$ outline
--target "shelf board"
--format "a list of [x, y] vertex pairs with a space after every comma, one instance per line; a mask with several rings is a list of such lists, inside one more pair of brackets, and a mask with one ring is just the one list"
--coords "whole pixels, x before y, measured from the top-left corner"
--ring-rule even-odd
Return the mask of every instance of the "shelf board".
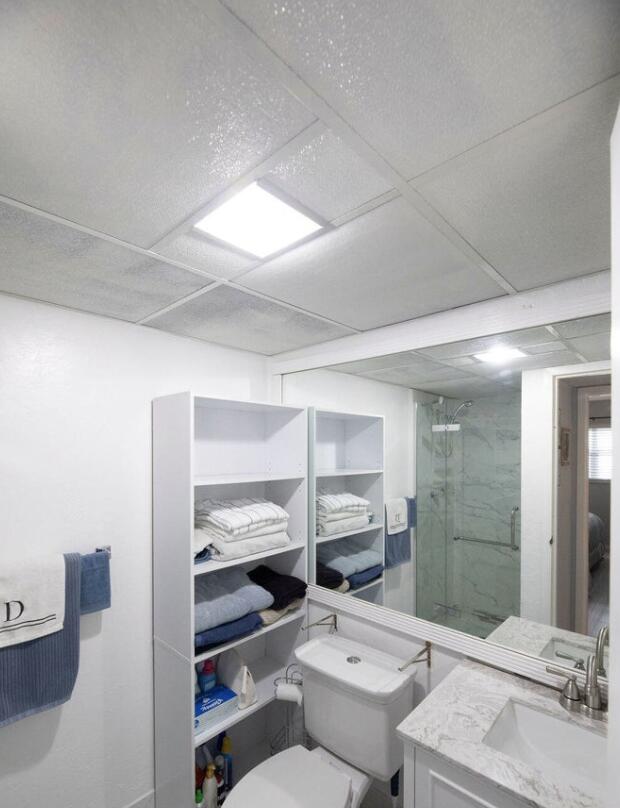
[[346, 594], [353, 596], [357, 596], [356, 595], [370, 589], [383, 583], [383, 576], [382, 576], [358, 588], [349, 590]]
[[263, 482], [304, 480], [305, 475], [300, 473], [293, 473], [289, 474], [285, 473], [259, 472], [255, 473], [227, 474], [220, 474], [200, 476], [195, 477], [193, 482], [194, 487], [222, 485], [228, 485]]
[[194, 746], [197, 747], [215, 737], [264, 707], [275, 699], [274, 686], [273, 682], [278, 677], [284, 675], [285, 670], [278, 661], [268, 657], [264, 657], [248, 664], [256, 685], [257, 701], [252, 705], [242, 710], [238, 710], [232, 715], [228, 716], [200, 733], [194, 735]]
[[200, 653], [194, 655], [194, 665], [204, 660], [212, 658], [230, 649], [255, 639], [280, 628], [295, 621], [305, 617], [305, 606], [287, 614], [274, 623], [245, 636]]
[[316, 478], [348, 476], [371, 475], [378, 475], [383, 473], [383, 469], [371, 468], [340, 468], [336, 469], [320, 469], [316, 471]]
[[379, 523], [370, 523], [364, 527], [327, 536], [317, 535], [315, 537], [315, 544], [325, 543], [335, 541], [340, 539], [370, 532], [383, 529], [383, 525]]
[[193, 575], [197, 576], [230, 567], [244, 564], [273, 556], [304, 549], [305, 541], [291, 543], [285, 546], [272, 549], [239, 558], [226, 561], [210, 560], [193, 565]]

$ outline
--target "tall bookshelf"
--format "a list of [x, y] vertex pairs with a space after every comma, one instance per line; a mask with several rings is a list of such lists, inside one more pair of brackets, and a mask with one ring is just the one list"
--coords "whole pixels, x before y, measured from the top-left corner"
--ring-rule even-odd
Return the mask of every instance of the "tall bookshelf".
[[[222, 732], [244, 727], [244, 738], [256, 738], [255, 749], [246, 749], [246, 761], [237, 761], [237, 774], [264, 758], [269, 707], [274, 697], [273, 679], [283, 674], [301, 640], [300, 630], [305, 614], [305, 607], [254, 633], [198, 655], [194, 647], [194, 583], [198, 576], [207, 576], [224, 567], [239, 566], [247, 570], [266, 562], [274, 570], [306, 580], [308, 566], [307, 413], [304, 409], [254, 402], [223, 400], [185, 392], [155, 399], [153, 403], [153, 539], [155, 738], [156, 808], [175, 808], [192, 805], [194, 790], [194, 750]], [[261, 496], [282, 506], [289, 514], [290, 545], [234, 561], [194, 563], [192, 543], [195, 501], [207, 498], [226, 499]], [[214, 659], [228, 649], [238, 648], [255, 679], [258, 703], [234, 714], [201, 734], [194, 734], [194, 665], [204, 659]]]
[[[309, 450], [308, 498], [309, 580], [316, 583], [317, 546], [327, 542], [332, 543], [353, 536], [367, 547], [377, 550], [385, 560], [384, 535], [384, 422], [383, 416], [333, 411], [310, 407], [308, 414]], [[318, 491], [333, 493], [349, 492], [369, 500], [373, 516], [369, 526], [327, 537], [318, 535], [316, 529], [316, 496]], [[347, 595], [383, 605], [384, 585], [381, 577]]]

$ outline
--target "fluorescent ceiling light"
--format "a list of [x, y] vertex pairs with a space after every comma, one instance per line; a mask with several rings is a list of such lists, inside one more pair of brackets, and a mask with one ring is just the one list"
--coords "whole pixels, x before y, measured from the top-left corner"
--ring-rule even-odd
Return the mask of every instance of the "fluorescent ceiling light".
[[527, 356], [524, 352], [516, 348], [498, 346], [488, 351], [474, 355], [477, 360], [484, 362], [498, 364], [503, 364], [518, 358]]
[[260, 186], [253, 183], [212, 211], [195, 225], [195, 228], [206, 234], [260, 258], [264, 258], [293, 244], [321, 229], [322, 225], [300, 212]]

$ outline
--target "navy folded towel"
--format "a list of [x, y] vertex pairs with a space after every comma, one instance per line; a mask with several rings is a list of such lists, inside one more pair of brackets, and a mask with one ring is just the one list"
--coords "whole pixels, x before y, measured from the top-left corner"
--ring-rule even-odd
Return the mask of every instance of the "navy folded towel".
[[110, 569], [110, 557], [107, 551], [101, 551], [80, 556], [80, 614], [88, 614], [109, 608], [111, 604]]
[[379, 577], [383, 571], [383, 565], [376, 565], [365, 570], [350, 576], [347, 579], [352, 590], [360, 587]]
[[63, 629], [42, 638], [0, 649], [0, 727], [4, 726], [33, 714], [59, 706], [70, 698], [76, 680], [79, 664], [80, 614], [80, 554], [65, 554], [65, 612]]
[[195, 645], [196, 651], [203, 651], [239, 638], [253, 632], [258, 628], [262, 627], [262, 621], [259, 614], [255, 612], [252, 612], [239, 619], [206, 630], [199, 633], [195, 634]]

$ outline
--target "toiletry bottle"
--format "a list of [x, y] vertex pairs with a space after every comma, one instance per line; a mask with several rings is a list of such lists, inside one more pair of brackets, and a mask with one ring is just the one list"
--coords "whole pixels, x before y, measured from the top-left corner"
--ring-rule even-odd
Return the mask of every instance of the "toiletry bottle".
[[225, 776], [225, 762], [222, 754], [218, 754], [215, 758], [215, 774], [218, 792], [218, 808], [222, 805], [226, 797]]
[[195, 792], [195, 808], [204, 808], [205, 802], [204, 804], [203, 794], [202, 790], [198, 787]]
[[206, 694], [216, 686], [217, 682], [214, 660], [209, 659], [204, 662], [198, 676], [201, 693]]
[[225, 788], [227, 794], [233, 787], [233, 772], [232, 749], [232, 743], [230, 738], [227, 734], [223, 736], [221, 750], [223, 758], [224, 756], [225, 772], [224, 778], [225, 780]]
[[217, 808], [217, 784], [215, 776], [215, 767], [213, 764], [209, 764], [207, 768], [207, 773], [203, 783], [204, 801], [204, 808]]

